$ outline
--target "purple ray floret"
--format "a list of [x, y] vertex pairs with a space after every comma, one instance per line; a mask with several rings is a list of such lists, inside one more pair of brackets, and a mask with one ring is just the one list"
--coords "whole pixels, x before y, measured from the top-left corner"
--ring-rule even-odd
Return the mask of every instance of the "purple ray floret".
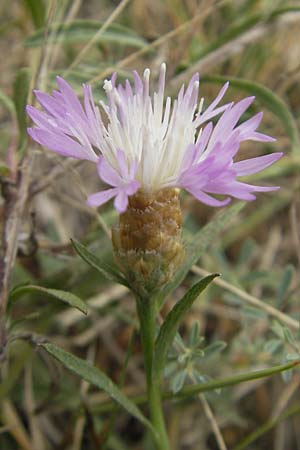
[[[88, 160], [97, 164], [98, 176], [112, 188], [90, 195], [87, 204], [98, 207], [114, 197], [114, 207], [121, 213], [126, 210], [129, 196], [134, 195], [139, 188], [149, 192], [154, 192], [164, 188], [175, 187], [185, 189], [200, 201], [211, 206], [223, 206], [230, 202], [232, 197], [248, 201], [256, 199], [254, 193], [271, 191], [279, 188], [252, 185], [241, 181], [239, 177], [255, 174], [273, 164], [283, 155], [279, 152], [240, 161], [236, 161], [236, 156], [242, 143], [246, 141], [273, 142], [273, 138], [256, 130], [262, 119], [262, 112], [241, 123], [241, 117], [254, 101], [254, 97], [248, 97], [236, 103], [220, 104], [227, 91], [229, 82], [223, 86], [215, 99], [207, 108], [203, 110], [203, 99], [199, 100], [199, 77], [196, 73], [190, 81], [186, 89], [182, 86], [176, 99], [172, 101], [170, 97], [164, 98], [166, 65], [162, 64], [159, 77], [157, 90], [151, 95], [149, 87], [150, 70], [146, 69], [142, 78], [136, 71], [133, 75], [133, 87], [127, 79], [124, 86], [116, 84], [117, 74], [113, 74], [111, 80], [104, 83], [104, 87], [107, 97], [107, 102], [100, 102], [105, 118], [103, 122], [98, 106], [94, 103], [91, 86], [83, 85], [83, 101], [81, 102], [69, 84], [60, 77], [57, 77], [58, 90], [51, 95], [38, 91], [34, 93], [44, 111], [27, 105], [27, 112], [36, 126], [28, 129], [28, 133], [36, 142], [64, 156]], [[214, 126], [210, 120], [219, 116]]]

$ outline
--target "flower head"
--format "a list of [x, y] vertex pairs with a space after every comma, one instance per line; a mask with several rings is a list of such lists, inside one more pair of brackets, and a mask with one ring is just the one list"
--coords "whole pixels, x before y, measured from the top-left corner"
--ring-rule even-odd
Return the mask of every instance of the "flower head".
[[[250, 185], [241, 181], [238, 177], [256, 173], [271, 165], [282, 156], [280, 152], [236, 162], [234, 160], [242, 142], [249, 140], [270, 142], [274, 139], [257, 131], [262, 118], [262, 113], [258, 113], [243, 123], [238, 124], [241, 117], [253, 101], [255, 97], [248, 97], [237, 103], [232, 102], [219, 107], [228, 87], [228, 82], [224, 85], [215, 100], [203, 111], [203, 99], [199, 100], [199, 79], [197, 74], [193, 76], [186, 89], [182, 86], [176, 99], [172, 101], [170, 97], [164, 99], [166, 66], [162, 63], [157, 89], [151, 97], [149, 88], [150, 70], [146, 68], [142, 78], [135, 71], [133, 87], [127, 79], [124, 86], [116, 84], [116, 74], [103, 84], [107, 97], [107, 103], [99, 102], [106, 116], [105, 125], [98, 108], [94, 103], [90, 86], [83, 86], [84, 96], [82, 104], [68, 83], [58, 76], [57, 81], [59, 90], [50, 95], [38, 91], [34, 92], [44, 111], [28, 106], [27, 111], [36, 126], [27, 130], [34, 140], [60, 154], [97, 163], [99, 177], [112, 188], [90, 195], [88, 203], [93, 206], [99, 206], [114, 197], [115, 208], [122, 214], [128, 206], [128, 197], [134, 195], [140, 189], [148, 194], [167, 188], [183, 188], [200, 201], [211, 206], [222, 206], [228, 203], [233, 197], [244, 200], [255, 200], [254, 192], [275, 190], [279, 188]], [[220, 116], [215, 126], [210, 120], [216, 116]], [[225, 196], [222, 200], [214, 198], [214, 194]]]

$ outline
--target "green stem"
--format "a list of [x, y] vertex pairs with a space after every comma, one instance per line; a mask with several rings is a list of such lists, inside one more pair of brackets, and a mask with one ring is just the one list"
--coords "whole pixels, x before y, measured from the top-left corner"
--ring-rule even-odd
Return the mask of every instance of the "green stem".
[[161, 394], [159, 381], [153, 372], [153, 360], [155, 336], [155, 327], [156, 307], [154, 299], [150, 297], [143, 298], [137, 297], [137, 308], [140, 324], [140, 330], [144, 356], [147, 386], [147, 393], [150, 412], [150, 416], [152, 424], [156, 431], [158, 436], [157, 442], [157, 450], [170, 450], [169, 442], [163, 414]]

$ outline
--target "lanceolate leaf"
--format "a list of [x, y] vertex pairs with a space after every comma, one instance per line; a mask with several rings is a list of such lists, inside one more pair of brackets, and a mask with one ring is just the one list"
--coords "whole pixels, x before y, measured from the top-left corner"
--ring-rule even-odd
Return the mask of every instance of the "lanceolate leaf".
[[84, 360], [75, 356], [52, 344], [48, 343], [46, 344], [40, 344], [45, 350], [59, 361], [69, 370], [77, 375], [81, 378], [95, 386], [105, 391], [112, 399], [145, 425], [155, 434], [152, 426], [135, 404], [125, 396], [121, 390], [101, 371]]
[[[299, 367], [300, 360], [293, 361], [287, 364], [280, 365], [265, 369], [259, 370], [249, 371], [245, 373], [241, 373], [224, 378], [211, 380], [206, 382], [184, 386], [181, 390], [175, 394], [171, 391], [162, 392], [162, 399], [171, 399], [192, 397], [200, 393], [221, 389], [233, 386], [237, 384], [272, 376], [280, 373], [286, 371]], [[97, 412], [108, 412], [112, 410], [113, 406], [110, 402], [107, 401], [97, 406]], [[135, 395], [130, 398], [137, 404], [143, 404], [147, 402], [147, 398], [146, 394], [142, 394], [138, 395]]]
[[71, 241], [74, 248], [78, 255], [87, 263], [92, 267], [97, 270], [107, 279], [118, 283], [124, 285], [128, 287], [128, 283], [115, 268], [109, 265], [101, 260], [87, 249], [87, 248], [78, 241], [73, 238]]
[[[51, 33], [54, 26], [57, 35], [56, 39], [64, 43], [83, 43], [89, 41], [99, 30], [104, 23], [90, 20], [76, 20], [69, 24], [56, 24], [48, 29], [48, 33]], [[141, 48], [148, 44], [147, 42], [130, 29], [118, 24], [111, 24], [99, 37], [96, 42], [105, 43], [114, 43], [120, 45], [124, 45]], [[25, 40], [25, 46], [30, 47], [34, 47], [41, 46], [44, 40], [44, 29], [40, 29]]]
[[296, 122], [288, 107], [282, 99], [271, 90], [260, 84], [252, 81], [239, 78], [223, 76], [203, 76], [202, 82], [210, 82], [220, 84], [222, 84], [229, 80], [231, 86], [241, 89], [243, 91], [256, 96], [256, 98], [278, 118], [284, 127], [286, 132], [290, 139], [292, 146], [292, 152], [300, 152], [300, 142], [298, 130]]
[[195, 284], [173, 308], [169, 313], [161, 327], [160, 331], [155, 344], [154, 365], [153, 373], [159, 377], [163, 369], [168, 351], [172, 343], [179, 326], [185, 314], [190, 308], [200, 294], [213, 280], [219, 274], [211, 274]]
[[35, 293], [49, 296], [57, 299], [79, 310], [85, 314], [88, 312], [86, 304], [78, 297], [72, 293], [66, 291], [54, 289], [45, 288], [41, 286], [29, 285], [22, 285], [24, 286], [17, 287], [11, 292], [10, 296], [10, 300], [16, 299], [28, 293]]

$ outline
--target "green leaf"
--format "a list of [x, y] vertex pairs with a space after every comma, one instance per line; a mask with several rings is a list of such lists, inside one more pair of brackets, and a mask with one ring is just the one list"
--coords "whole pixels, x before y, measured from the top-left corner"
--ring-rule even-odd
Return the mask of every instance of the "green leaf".
[[278, 339], [271, 339], [267, 341], [264, 346], [264, 351], [269, 353], [274, 354], [278, 351], [281, 350], [283, 345], [282, 340]]
[[62, 301], [67, 304], [79, 310], [85, 314], [88, 312], [86, 304], [78, 297], [72, 293], [66, 291], [54, 289], [45, 288], [40, 286], [30, 285], [24, 285], [15, 288], [10, 294], [10, 300], [14, 300], [28, 293], [35, 293], [44, 294]]
[[36, 28], [39, 28], [43, 26], [45, 18], [45, 5], [43, 0], [23, 0], [24, 3], [27, 10], [31, 16], [34, 24]]
[[285, 338], [288, 343], [294, 346], [298, 346], [297, 345], [296, 341], [290, 329], [285, 326], [283, 328]]
[[189, 334], [188, 345], [189, 348], [195, 347], [201, 342], [200, 331], [200, 326], [198, 321], [195, 321], [193, 324]]
[[75, 250], [80, 257], [87, 263], [103, 275], [107, 279], [118, 283], [128, 287], [128, 283], [115, 268], [109, 265], [100, 259], [88, 250], [85, 246], [75, 239], [71, 239], [72, 244]]
[[285, 131], [291, 141], [293, 153], [299, 152], [300, 148], [300, 142], [297, 124], [287, 104], [276, 94], [271, 90], [264, 86], [256, 82], [239, 78], [224, 76], [202, 76], [202, 82], [208, 82], [222, 84], [229, 80], [232, 87], [235, 87], [251, 95], [255, 95], [260, 102], [279, 119], [285, 129]]
[[[103, 22], [88, 20], [76, 20], [68, 24], [55, 24], [49, 27], [48, 31], [49, 35], [54, 28], [56, 32], [56, 36], [54, 39], [54, 44], [57, 40], [64, 43], [83, 43], [91, 40], [103, 25]], [[118, 24], [112, 24], [100, 35], [96, 41], [98, 43], [112, 43], [120, 45], [130, 46], [140, 48], [144, 47], [148, 43], [144, 39], [137, 35], [133, 30]], [[37, 47], [43, 45], [45, 29], [40, 29], [26, 39], [24, 43], [26, 47]]]
[[40, 346], [65, 366], [69, 370], [77, 375], [82, 379], [103, 390], [117, 403], [151, 430], [155, 435], [155, 432], [152, 426], [135, 404], [125, 396], [121, 390], [100, 370], [84, 360], [75, 356], [52, 344], [47, 343]]
[[222, 351], [227, 347], [227, 343], [219, 340], [214, 342], [203, 349], [205, 356], [206, 357], [210, 357], [212, 354], [221, 352]]
[[[200, 380], [198, 384], [188, 385], [184, 386], [181, 391], [175, 394], [171, 390], [162, 392], [162, 399], [182, 399], [190, 397], [193, 397], [198, 394], [204, 392], [214, 391], [236, 385], [240, 383], [246, 382], [272, 376], [280, 373], [289, 370], [299, 367], [300, 362], [299, 357], [297, 360], [293, 359], [293, 361], [285, 364], [275, 366], [261, 370], [249, 371], [245, 373], [241, 373], [224, 378], [221, 379], [207, 380], [207, 376], [203, 374], [199, 374], [196, 378]], [[106, 412], [111, 411], [114, 405], [109, 400], [96, 407], [97, 412]], [[140, 394], [138, 395], [134, 395], [130, 397], [136, 404], [147, 404], [147, 394]]]
[[168, 314], [160, 329], [160, 331], [155, 343], [154, 364], [153, 374], [159, 377], [163, 370], [167, 354], [175, 336], [183, 317], [193, 304], [204, 289], [212, 282], [215, 277], [220, 276], [217, 274], [212, 274], [202, 279], [191, 288], [184, 296], [173, 308]]
[[[193, 396], [199, 393], [213, 390], [232, 386], [240, 383], [271, 376], [285, 371], [288, 371], [299, 366], [299, 360], [285, 364], [271, 367], [266, 369], [253, 371], [251, 372], [234, 375], [226, 378], [209, 381], [204, 384], [203, 383], [185, 386], [183, 390], [175, 396], [180, 398], [189, 396]], [[166, 393], [162, 398], [171, 398], [173, 397], [172, 393]]]
[[172, 378], [170, 385], [171, 389], [174, 394], [178, 393], [182, 388], [184, 384], [187, 374], [187, 370], [184, 368], [176, 373]]
[[174, 274], [172, 281], [164, 286], [157, 295], [158, 304], [161, 304], [169, 293], [175, 290], [182, 282], [193, 265], [196, 264], [203, 252], [207, 250], [209, 246], [213, 243], [218, 235], [241, 210], [245, 206], [246, 202], [238, 202], [230, 207], [226, 208], [215, 216], [212, 220], [189, 239], [186, 245], [186, 256], [185, 260], [178, 271]]
[[14, 101], [19, 129], [19, 149], [23, 149], [27, 139], [26, 124], [27, 119], [25, 109], [27, 103], [27, 99], [30, 86], [31, 76], [31, 72], [29, 68], [23, 68], [18, 71], [13, 87], [13, 101]]

